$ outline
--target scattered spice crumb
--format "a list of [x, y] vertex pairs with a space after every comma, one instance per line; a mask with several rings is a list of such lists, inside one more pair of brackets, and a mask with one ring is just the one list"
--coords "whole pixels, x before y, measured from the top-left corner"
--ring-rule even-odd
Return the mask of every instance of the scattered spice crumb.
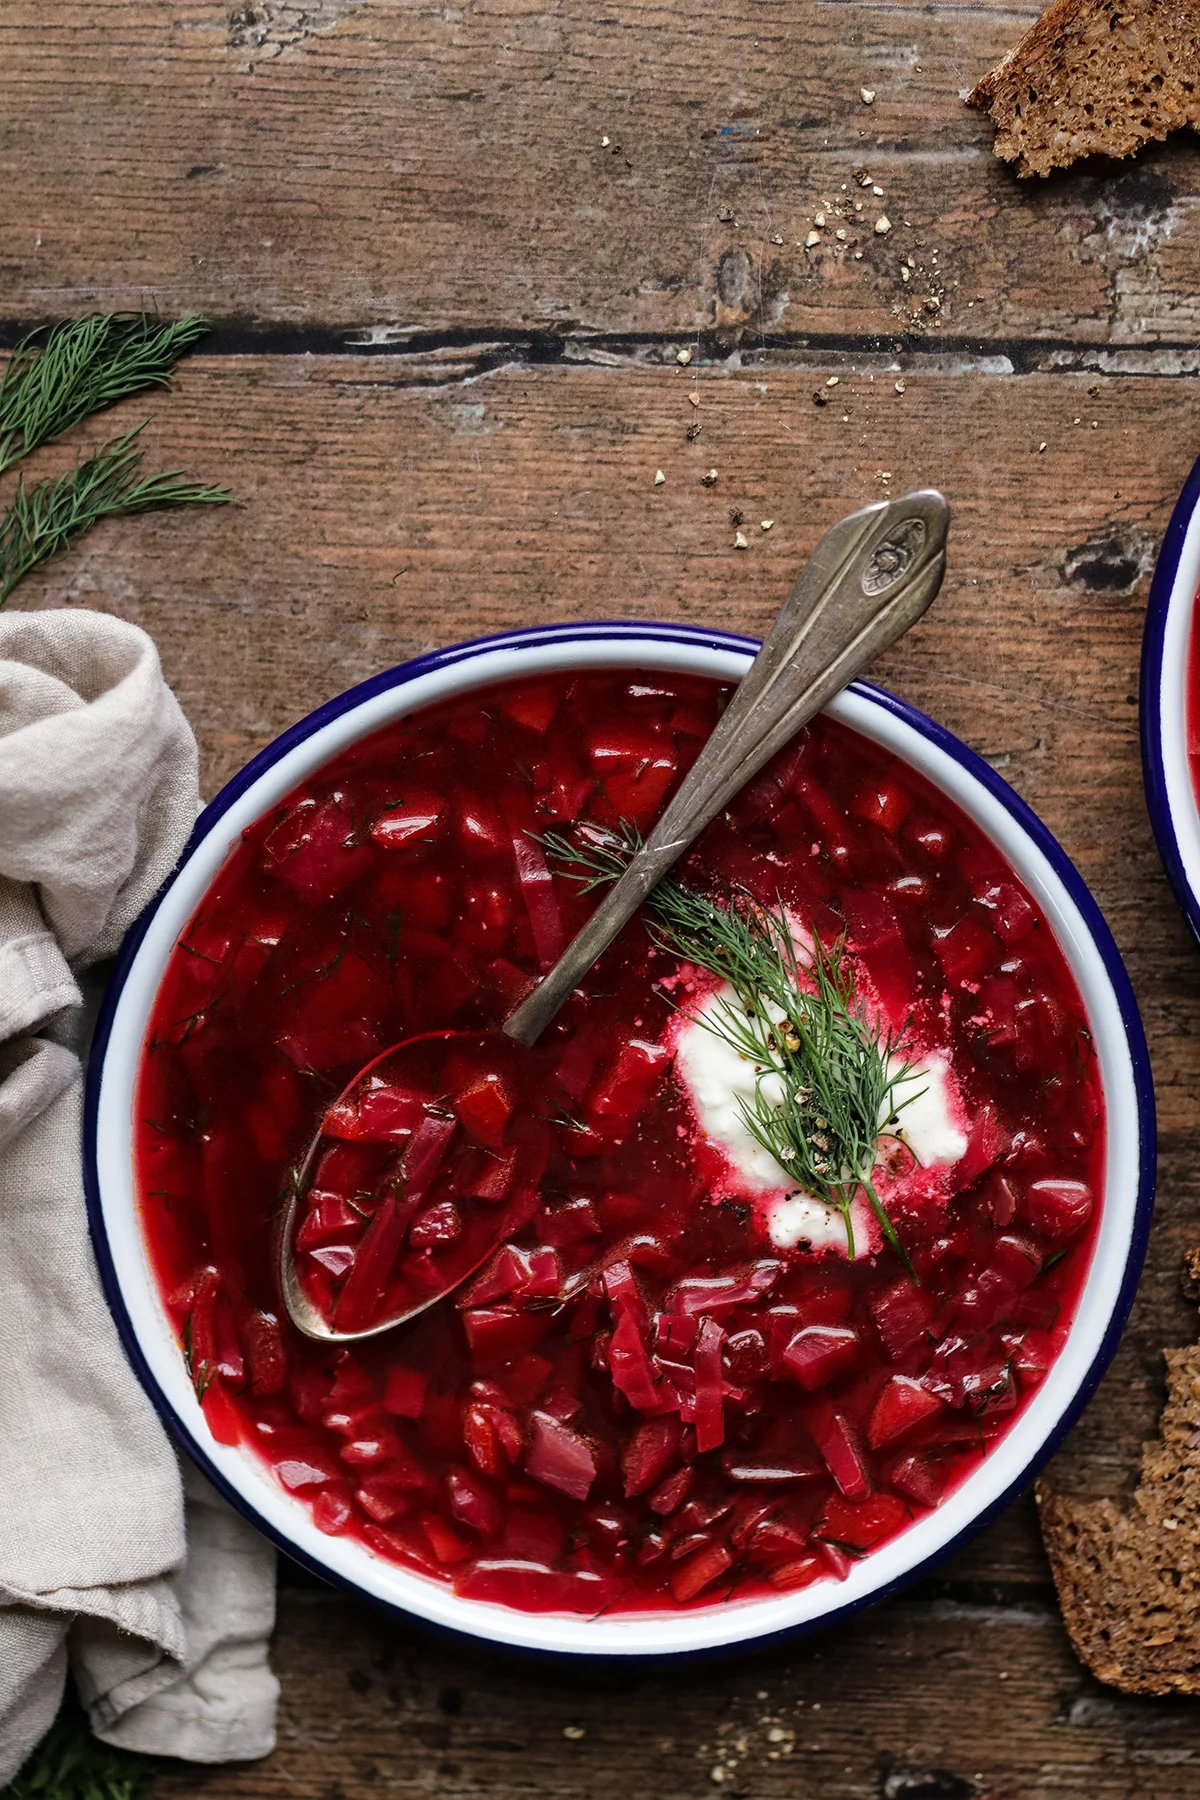
[[694, 407], [698, 407], [700, 403], [700, 397], [697, 391], [694, 390], [687, 395], [688, 400]]
[[840, 378], [835, 374], [826, 379], [826, 386], [830, 388], [839, 385]]
[[902, 395], [906, 392], [906, 387], [903, 380], [897, 380], [894, 385], [894, 390], [897, 394]]
[[686, 430], [686, 436], [689, 442], [693, 442], [698, 438], [702, 431], [703, 427], [699, 422], [694, 422], [689, 424]]
[[744, 516], [741, 510], [735, 507], [730, 507], [728, 515], [730, 523], [734, 528], [740, 527], [744, 521]]
[[823, 212], [819, 212], [815, 215], [814, 224], [818, 227], [824, 227], [827, 218]]
[[874, 229], [877, 235], [885, 236], [890, 233], [893, 227], [891, 222], [885, 214], [881, 214], [875, 222]]
[[719, 477], [717, 468], [711, 468], [699, 477], [703, 485], [711, 489], [717, 482]]
[[782, 245], [783, 241], [782, 234], [776, 233], [771, 236], [772, 245]]
[[1098, 425], [1098, 421], [1092, 419], [1091, 424], [1091, 429], [1097, 429]]
[[846, 413], [842, 415], [842, 423], [850, 422], [850, 413]]
[[734, 221], [734, 211], [728, 204], [724, 204], [718, 207], [717, 216], [718, 220], [723, 223], [729, 223]]
[[879, 198], [884, 198], [884, 189], [877, 184], [873, 184], [872, 189], [873, 195]]
[[821, 240], [820, 233], [816, 230], [811, 230], [805, 240], [805, 248], [813, 248], [820, 244]]
[[584, 1727], [572, 1724], [564, 1727], [562, 1736], [566, 1739], [573, 1741], [578, 1741], [584, 1739], [586, 1735], [586, 1731]]
[[835, 232], [835, 238], [842, 242], [846, 241], [847, 234], [844, 228], [838, 228]]
[[660, 468], [656, 470], [654, 478], [654, 486], [664, 485], [665, 479], [664, 471]]
[[676, 352], [676, 362], [681, 366], [686, 367], [692, 359], [692, 352], [690, 348], [685, 347]]
[[910, 280], [911, 272], [907, 266], [902, 264], [900, 268], [900, 273], [902, 281], [906, 283]]
[[827, 397], [819, 390], [815, 390], [812, 395], [813, 404], [819, 407], [825, 407], [828, 403]]
[[748, 549], [748, 540], [740, 530], [735, 533], [734, 547], [738, 549]]
[[761, 521], [761, 529], [766, 532], [772, 529], [774, 523], [774, 519], [765, 519]]
[[1045, 451], [1047, 447], [1047, 442], [1043, 440], [1038, 444], [1038, 453], [1041, 453]]
[[875, 90], [864, 87], [860, 89], [860, 96], [863, 103], [868, 106], [874, 103], [876, 96]]
[[723, 1765], [717, 1764], [710, 1769], [709, 1776], [710, 1780], [717, 1785], [725, 1783], [727, 1772]]
[[600, 141], [601, 147], [608, 148], [610, 144], [610, 139], [607, 135], [603, 135]]

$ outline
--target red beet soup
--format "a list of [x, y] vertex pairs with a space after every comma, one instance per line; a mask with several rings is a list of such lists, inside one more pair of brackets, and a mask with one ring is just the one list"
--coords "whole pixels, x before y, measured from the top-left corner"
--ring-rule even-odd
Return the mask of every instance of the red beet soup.
[[[847, 726], [819, 717], [713, 822], [657, 901], [628, 925], [532, 1052], [490, 1036], [596, 903], [586, 884], [651, 824], [713, 727], [729, 689], [707, 678], [623, 670], [563, 674], [479, 689], [393, 723], [333, 759], [243, 834], [170, 956], [144, 1046], [135, 1113], [142, 1212], [160, 1284], [211, 1432], [261, 1459], [319, 1526], [476, 1600], [585, 1613], [703, 1606], [833, 1580], [938, 1503], [1008, 1430], [1062, 1347], [1089, 1263], [1103, 1176], [1104, 1122], [1100, 1076], [1081, 998], [1046, 918], [997, 849], [923, 777]], [[345, 1345], [318, 1342], [291, 1327], [279, 1298], [276, 1221], [299, 1180], [296, 1274], [311, 1302], [341, 1330], [362, 1330], [441, 1293], [405, 1324]], [[446, 1035], [357, 1073], [402, 1039]]]

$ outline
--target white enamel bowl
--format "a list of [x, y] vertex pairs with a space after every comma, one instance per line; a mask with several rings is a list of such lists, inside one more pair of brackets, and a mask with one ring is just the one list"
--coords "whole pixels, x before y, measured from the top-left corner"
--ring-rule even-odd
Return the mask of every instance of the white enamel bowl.
[[1106, 1184], [1095, 1253], [1077, 1317], [1059, 1359], [1004, 1438], [941, 1507], [856, 1565], [844, 1582], [823, 1581], [802, 1591], [694, 1611], [602, 1618], [527, 1613], [458, 1598], [446, 1588], [377, 1558], [352, 1540], [320, 1534], [305, 1507], [246, 1452], [217, 1444], [208, 1432], [153, 1276], [135, 1198], [132, 1123], [135, 1079], [146, 1023], [172, 946], [241, 832], [289, 790], [350, 743], [396, 717], [481, 684], [555, 669], [606, 666], [679, 671], [735, 680], [743, 674], [758, 644], [729, 634], [633, 623], [556, 627], [482, 640], [411, 662], [376, 678], [322, 708], [258, 755], [206, 810], [176, 871], [128, 938], [106, 1000], [89, 1067], [85, 1159], [92, 1231], [107, 1294], [130, 1357], [169, 1428], [221, 1490], [291, 1556], [328, 1579], [396, 1610], [491, 1642], [561, 1653], [647, 1656], [709, 1651], [827, 1624], [916, 1577], [974, 1533], [1026, 1485], [1085, 1405], [1115, 1347], [1136, 1287], [1152, 1203], [1154, 1166], [1153, 1097], [1145, 1043], [1128, 980], [1107, 928], [1084, 883], [1045, 828], [999, 777], [953, 736], [882, 690], [859, 684], [838, 698], [830, 713], [921, 771], [972, 817], [1020, 875], [1046, 913], [1078, 982], [1098, 1048], [1108, 1119]]
[[1200, 811], [1189, 753], [1188, 668], [1200, 652], [1196, 623], [1197, 595], [1200, 590], [1200, 465], [1197, 461], [1180, 496], [1161, 547], [1148, 601], [1142, 651], [1140, 716], [1144, 779], [1147, 804], [1160, 853], [1178, 900], [1194, 936], [1200, 941]]

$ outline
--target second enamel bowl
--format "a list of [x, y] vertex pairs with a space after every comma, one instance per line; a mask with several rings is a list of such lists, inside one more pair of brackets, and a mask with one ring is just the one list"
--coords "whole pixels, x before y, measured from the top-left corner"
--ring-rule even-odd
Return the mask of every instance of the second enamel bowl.
[[138, 1065], [149, 1016], [173, 946], [241, 832], [332, 756], [399, 716], [485, 684], [552, 671], [605, 667], [686, 672], [734, 682], [744, 674], [758, 644], [726, 633], [636, 623], [569, 626], [513, 633], [454, 647], [388, 671], [317, 710], [257, 756], [207, 807], [172, 878], [129, 936], [106, 999], [88, 1071], [86, 1173], [92, 1232], [103, 1279], [126, 1349], [168, 1427], [223, 1493], [291, 1556], [326, 1578], [391, 1609], [492, 1642], [547, 1652], [627, 1656], [674, 1655], [721, 1649], [828, 1624], [912, 1580], [969, 1538], [1027, 1484], [1085, 1405], [1117, 1344], [1140, 1273], [1153, 1195], [1154, 1133], [1152, 1086], [1144, 1039], [1124, 968], [1095, 902], [1068, 858], [1029, 808], [984, 762], [937, 724], [879, 688], [859, 683], [836, 699], [830, 714], [921, 772], [972, 818], [1017, 872], [1048, 917], [1078, 986], [1096, 1044], [1108, 1118], [1104, 1197], [1090, 1271], [1064, 1349], [1009, 1431], [939, 1507], [851, 1568], [846, 1579], [727, 1605], [672, 1612], [603, 1617], [527, 1613], [458, 1596], [447, 1587], [378, 1558], [360, 1542], [321, 1534], [306, 1507], [245, 1451], [215, 1442], [193, 1390], [151, 1266], [135, 1185], [133, 1114]]
[[1200, 942], [1200, 799], [1196, 778], [1200, 765], [1200, 681], [1196, 680], [1200, 646], [1196, 634], [1197, 595], [1200, 590], [1200, 462], [1196, 463], [1176, 505], [1158, 557], [1147, 608], [1141, 663], [1141, 731], [1144, 779], [1150, 819], [1168, 876], [1194, 937]]

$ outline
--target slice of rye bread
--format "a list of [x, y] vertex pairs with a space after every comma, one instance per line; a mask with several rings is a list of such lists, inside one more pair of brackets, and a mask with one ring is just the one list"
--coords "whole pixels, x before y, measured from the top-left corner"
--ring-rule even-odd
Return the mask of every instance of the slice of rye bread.
[[1164, 139], [1170, 131], [1188, 125], [1200, 130], [1200, 0], [1056, 0], [1013, 51], [970, 92], [969, 103], [989, 112], [996, 127], [995, 154], [1015, 164], [1018, 176], [1045, 175], [1090, 154], [1127, 157], [1151, 139]]
[[[1166, 1352], [1168, 1390], [1158, 1440], [1143, 1445], [1141, 1479], [1127, 1512], [1108, 1501], [1080, 1502], [1055, 1493], [1044, 1479], [1036, 1487], [1041, 1524], [1065, 1622], [1078, 1656], [1100, 1680], [1123, 1691], [1137, 1694], [1200, 1693], [1200, 1344]], [[1200, 1280], [1200, 1251], [1191, 1252], [1186, 1265], [1194, 1283]]]

